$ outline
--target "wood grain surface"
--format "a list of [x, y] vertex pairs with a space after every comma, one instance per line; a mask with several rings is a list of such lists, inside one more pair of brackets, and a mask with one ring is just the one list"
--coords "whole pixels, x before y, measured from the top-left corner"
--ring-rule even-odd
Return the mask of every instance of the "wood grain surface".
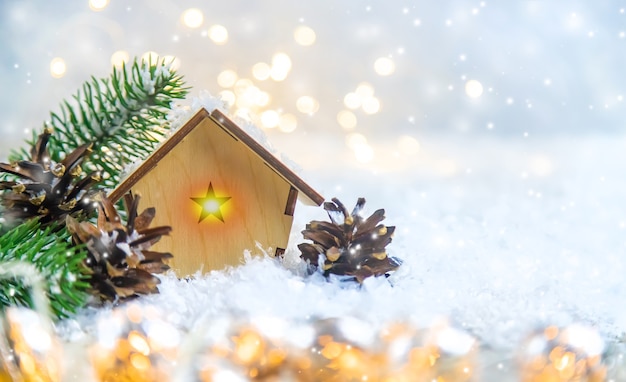
[[[174, 258], [170, 264], [178, 276], [187, 276], [199, 270], [203, 272], [241, 264], [245, 249], [259, 254], [258, 246], [278, 255], [286, 249], [292, 222], [296, 199], [299, 195], [301, 201], [319, 205], [325, 200], [316, 192], [235, 124], [218, 111], [208, 112], [202, 109], [195, 115], [120, 184], [108, 197], [116, 201], [130, 190], [141, 195], [140, 211], [144, 208], [155, 206], [156, 214], [153, 225], [170, 225], [174, 229], [170, 237], [164, 237], [154, 246], [155, 250], [172, 252]], [[231, 197], [220, 208], [224, 222], [212, 215], [199, 222], [202, 207], [191, 199], [206, 196], [210, 183], [217, 197]]]

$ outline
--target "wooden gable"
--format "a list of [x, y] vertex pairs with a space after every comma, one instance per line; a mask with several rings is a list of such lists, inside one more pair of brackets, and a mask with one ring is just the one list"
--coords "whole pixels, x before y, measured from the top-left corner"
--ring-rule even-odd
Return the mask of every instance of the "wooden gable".
[[119, 200], [128, 190], [141, 195], [141, 209], [152, 206], [156, 207], [156, 216], [153, 225], [169, 225], [174, 228], [171, 237], [164, 237], [154, 246], [155, 250], [172, 252], [174, 256], [171, 265], [179, 276], [192, 274], [198, 270], [207, 271], [241, 263], [245, 248], [254, 250], [257, 242], [264, 248], [271, 247], [278, 255], [286, 248], [297, 198], [308, 204], [320, 205], [325, 199], [315, 191], [229, 119], [217, 110], [210, 113], [203, 109], [197, 113], [118, 186], [110, 195], [111, 200]]

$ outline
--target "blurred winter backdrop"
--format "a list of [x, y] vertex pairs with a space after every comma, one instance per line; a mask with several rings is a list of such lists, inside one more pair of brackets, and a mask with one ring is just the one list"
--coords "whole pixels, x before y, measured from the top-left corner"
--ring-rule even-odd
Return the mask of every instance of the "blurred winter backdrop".
[[[405, 268], [397, 275], [396, 304], [384, 304], [387, 314], [448, 315], [481, 339], [498, 346], [512, 346], [536, 324], [564, 324], [579, 320], [596, 326], [608, 336], [619, 336], [626, 328], [624, 277], [626, 270], [626, 80], [626, 1], [365, 1], [361, 0], [251, 1], [86, 0], [69, 2], [1, 0], [0, 106], [1, 156], [17, 145], [90, 76], [104, 77], [125, 58], [154, 53], [175, 58], [195, 97], [205, 90], [229, 102], [231, 114], [250, 119], [265, 130], [275, 148], [302, 166], [302, 174], [328, 198], [337, 196], [351, 206], [359, 195], [367, 198], [369, 209], [387, 208], [387, 224], [399, 226], [395, 241], [389, 247], [391, 254], [405, 259]], [[305, 221], [324, 215], [317, 210], [299, 208], [291, 248], [291, 255]], [[360, 298], [352, 302], [355, 311], [379, 309], [371, 302], [389, 298], [367, 300]], [[351, 304], [339, 299], [343, 310]]]

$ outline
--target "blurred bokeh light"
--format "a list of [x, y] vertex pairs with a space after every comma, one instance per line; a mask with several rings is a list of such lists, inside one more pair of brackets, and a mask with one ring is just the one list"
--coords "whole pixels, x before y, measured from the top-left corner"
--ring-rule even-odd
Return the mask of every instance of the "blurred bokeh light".
[[[4, 155], [44, 122], [61, 101], [70, 97], [89, 76], [106, 77], [112, 68], [137, 57], [169, 57], [185, 76], [194, 96], [205, 90], [222, 98], [232, 113], [264, 128], [277, 149], [300, 162], [328, 145], [329, 140], [343, 143], [348, 135], [356, 132], [371, 142], [355, 161], [364, 164], [378, 145], [395, 146], [395, 151], [404, 151], [398, 144], [406, 136], [422, 137], [444, 133], [453, 138], [487, 135], [516, 140], [530, 136], [616, 132], [624, 128], [626, 81], [621, 60], [611, 58], [625, 47], [625, 6], [613, 3], [519, 1], [506, 3], [468, 0], [397, 2], [392, 3], [324, 0], [297, 4], [284, 0], [260, 5], [238, 0], [225, 2], [211, 1], [136, 0], [132, 1], [86, 0], [76, 2], [5, 1], [0, 3], [0, 31], [4, 32], [0, 68], [6, 91], [0, 94]], [[355, 149], [342, 144], [342, 150], [353, 153]]]

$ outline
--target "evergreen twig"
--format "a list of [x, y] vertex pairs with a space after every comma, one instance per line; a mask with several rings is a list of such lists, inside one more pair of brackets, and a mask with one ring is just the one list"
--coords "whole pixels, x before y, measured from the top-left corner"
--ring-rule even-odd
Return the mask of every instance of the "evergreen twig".
[[[93, 151], [83, 163], [83, 167], [91, 171], [102, 171], [103, 187], [112, 189], [117, 185], [121, 172], [126, 165], [139, 159], [143, 159], [152, 153], [169, 128], [166, 117], [174, 100], [184, 98], [188, 91], [181, 75], [171, 68], [171, 63], [162, 59], [155, 62], [134, 59], [132, 65], [114, 69], [110, 78], [97, 79], [93, 76], [73, 97], [72, 103], [66, 100], [62, 103], [60, 113], [51, 112], [49, 124], [54, 131], [49, 143], [52, 160], [60, 161], [63, 156], [83, 144], [91, 142]], [[11, 156], [12, 161], [28, 158], [27, 150], [20, 150]], [[34, 144], [38, 134], [34, 134], [33, 138], [29, 143]]]
[[[86, 254], [84, 246], [71, 246], [69, 240], [69, 233], [64, 229], [55, 233], [55, 224], [42, 229], [37, 219], [31, 219], [8, 232], [0, 237], [0, 264], [17, 261], [33, 264], [46, 280], [46, 287], [53, 314], [58, 318], [66, 317], [76, 312], [77, 308], [84, 305], [88, 297], [86, 290], [90, 287], [86, 280], [87, 272], [83, 264]], [[34, 303], [31, 291], [23, 283], [19, 278], [0, 279], [0, 309], [9, 306], [23, 306], [34, 308]]]
[[[135, 59], [131, 65], [114, 68], [110, 78], [97, 79], [92, 76], [71, 99], [63, 101], [58, 112], [52, 112], [47, 124], [54, 132], [47, 143], [51, 161], [58, 163], [79, 147], [89, 143], [92, 151], [83, 159], [81, 166], [89, 172], [100, 170], [103, 188], [114, 188], [119, 181], [121, 171], [128, 164], [146, 157], [152, 153], [169, 129], [166, 117], [174, 100], [184, 98], [188, 91], [181, 76], [164, 59], [154, 62]], [[0, 236], [0, 265], [17, 261], [33, 264], [45, 279], [52, 312], [58, 318], [66, 317], [84, 305], [89, 295], [87, 291], [91, 286], [88, 281], [90, 270], [85, 266], [86, 250], [84, 245], [72, 246], [63, 220], [45, 226], [36, 218], [26, 221]], [[33, 307], [32, 293], [22, 280], [16, 277], [0, 280], [0, 310], [7, 306], [22, 306]], [[12, 153], [9, 159], [16, 161], [31, 159], [31, 154], [26, 148]], [[11, 181], [18, 176], [12, 170], [0, 177], [5, 187], [17, 192], [22, 189], [13, 190]], [[28, 146], [35, 147], [40, 132], [34, 132]], [[5, 211], [0, 208], [0, 227], [6, 217]]]

